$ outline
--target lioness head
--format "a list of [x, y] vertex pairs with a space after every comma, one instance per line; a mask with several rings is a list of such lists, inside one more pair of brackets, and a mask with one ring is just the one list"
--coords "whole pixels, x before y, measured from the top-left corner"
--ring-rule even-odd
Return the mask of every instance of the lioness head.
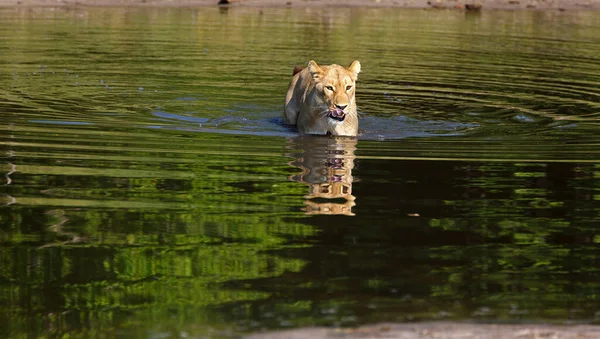
[[324, 113], [326, 112], [328, 118], [336, 122], [343, 122], [348, 114], [356, 115], [355, 100], [355, 84], [358, 74], [361, 69], [360, 61], [355, 61], [347, 68], [334, 64], [326, 66], [319, 66], [315, 61], [310, 60], [307, 67], [315, 83], [316, 95], [316, 104], [322, 108]]

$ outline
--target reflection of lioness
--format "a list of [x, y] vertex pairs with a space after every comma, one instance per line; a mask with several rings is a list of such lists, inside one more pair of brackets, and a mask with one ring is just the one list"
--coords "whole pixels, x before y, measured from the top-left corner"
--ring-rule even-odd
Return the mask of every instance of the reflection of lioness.
[[309, 185], [308, 193], [305, 197], [305, 209], [306, 214], [353, 215], [352, 209], [356, 204], [352, 189], [354, 178], [352, 173], [354, 163], [357, 140], [355, 138], [337, 137], [300, 136], [289, 140], [287, 155], [296, 159], [290, 164], [300, 169], [301, 172], [291, 176], [291, 180]]
[[305, 69], [296, 68], [286, 96], [284, 116], [284, 123], [293, 125], [297, 125], [299, 132], [309, 134], [328, 134], [335, 135], [356, 136], [358, 131], [358, 120], [355, 99], [355, 82], [361, 69], [360, 61], [355, 61], [347, 68], [335, 64], [319, 66], [315, 61], [311, 60]]

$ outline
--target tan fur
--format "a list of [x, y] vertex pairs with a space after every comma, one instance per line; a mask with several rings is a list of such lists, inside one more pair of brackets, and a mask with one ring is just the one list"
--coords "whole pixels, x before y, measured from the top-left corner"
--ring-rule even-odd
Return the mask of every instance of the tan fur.
[[[356, 136], [358, 132], [358, 119], [355, 100], [355, 83], [361, 68], [359, 61], [355, 61], [347, 68], [334, 64], [320, 66], [312, 59], [304, 69], [295, 68], [293, 77], [286, 96], [283, 119], [285, 124], [296, 125], [300, 132], [306, 134], [326, 134], [346, 136]], [[337, 108], [342, 109], [345, 114], [344, 121], [338, 121], [328, 116], [328, 113]]]
[[296, 159], [289, 164], [300, 169], [300, 173], [290, 176], [291, 180], [309, 185], [308, 193], [305, 197], [305, 210], [307, 214], [333, 214], [354, 215], [351, 208], [356, 205], [355, 201], [356, 197], [352, 194], [352, 186], [354, 179], [352, 173], [354, 163], [357, 140], [355, 138], [339, 137], [324, 138], [315, 136], [300, 136], [289, 140], [290, 144], [288, 148], [294, 152], [287, 155]]

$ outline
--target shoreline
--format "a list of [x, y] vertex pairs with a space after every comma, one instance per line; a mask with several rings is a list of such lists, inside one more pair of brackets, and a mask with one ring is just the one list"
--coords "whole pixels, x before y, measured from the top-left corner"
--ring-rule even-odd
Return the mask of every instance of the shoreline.
[[587, 339], [600, 338], [600, 326], [575, 324], [571, 325], [529, 324], [486, 324], [451, 322], [425, 322], [423, 323], [387, 323], [375, 325], [367, 325], [355, 328], [326, 328], [318, 327], [261, 333], [254, 334], [244, 337], [244, 339], [276, 339], [280, 338], [295, 339], [309, 338], [314, 339], [332, 339], [336, 338], [355, 339], [387, 338], [406, 339], [419, 339], [423, 338], [448, 339], [540, 339], [544, 338], [561, 339]]
[[436, 10], [446, 9], [475, 11], [484, 10], [550, 10], [563, 11], [600, 10], [600, 0], [220, 0], [229, 4], [219, 5], [219, 0], [0, 0], [0, 7], [24, 8], [47, 7], [144, 7], [151, 8], [155, 7], [159, 8], [170, 7], [176, 8], [223, 7], [236, 8], [234, 7], [275, 8], [328, 8], [332, 7], [357, 8], [388, 8], [429, 9]]

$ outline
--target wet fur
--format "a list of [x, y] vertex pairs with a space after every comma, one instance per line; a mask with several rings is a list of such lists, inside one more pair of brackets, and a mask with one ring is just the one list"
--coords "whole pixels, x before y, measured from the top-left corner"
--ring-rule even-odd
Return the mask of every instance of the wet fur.
[[[286, 96], [283, 119], [285, 124], [295, 125], [302, 134], [326, 134], [348, 136], [356, 136], [358, 132], [358, 119], [355, 100], [355, 83], [362, 66], [356, 60], [347, 68], [334, 64], [320, 66], [311, 59], [306, 68], [296, 66], [293, 71], [293, 77]], [[343, 122], [330, 118], [330, 111], [343, 106], [345, 115]]]

